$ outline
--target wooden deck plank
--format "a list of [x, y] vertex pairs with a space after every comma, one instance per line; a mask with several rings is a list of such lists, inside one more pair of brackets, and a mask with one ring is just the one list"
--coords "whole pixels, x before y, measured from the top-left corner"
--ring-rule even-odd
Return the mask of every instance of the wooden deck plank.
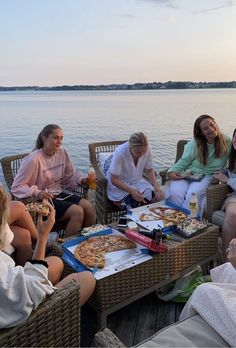
[[137, 319], [137, 323], [136, 334], [134, 338], [133, 345], [135, 345], [143, 341], [144, 337], [148, 337], [152, 336], [155, 332], [156, 328], [157, 312], [157, 307], [154, 303], [158, 300], [155, 298], [155, 294], [150, 294], [152, 295], [147, 296], [140, 301], [140, 310], [139, 315]]
[[[140, 301], [137, 301], [125, 307], [118, 311], [119, 313], [118, 319], [117, 326], [114, 332], [120, 339], [121, 341], [125, 343], [125, 345], [129, 347], [133, 345], [134, 340], [136, 333], [137, 321], [139, 316], [140, 310]], [[107, 326], [110, 328], [110, 319]]]
[[[151, 336], [164, 327], [178, 321], [180, 313], [184, 305], [185, 304], [181, 304], [170, 302], [165, 302], [158, 299], [154, 292], [108, 316], [107, 327], [128, 347], [138, 344]], [[81, 347], [89, 347], [92, 343], [93, 337], [97, 330], [97, 313], [87, 304], [85, 304], [82, 309], [81, 318], [82, 323], [81, 328]]]

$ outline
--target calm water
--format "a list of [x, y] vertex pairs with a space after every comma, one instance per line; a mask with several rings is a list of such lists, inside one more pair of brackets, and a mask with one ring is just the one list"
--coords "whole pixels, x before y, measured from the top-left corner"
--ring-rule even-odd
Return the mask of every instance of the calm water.
[[[0, 157], [29, 151], [33, 148], [37, 135], [44, 126], [49, 123], [56, 123], [64, 129], [64, 146], [69, 152], [77, 168], [86, 172], [89, 164], [88, 143], [116, 139], [127, 139], [132, 132], [141, 131], [146, 133], [152, 147], [155, 167], [157, 171], [171, 164], [175, 156], [175, 148], [177, 140], [181, 138], [191, 138], [194, 120], [203, 113], [214, 115], [220, 127], [225, 133], [230, 135], [236, 126], [235, 116], [236, 106], [236, 89], [184, 90], [142, 91], [115, 91], [81, 92], [76, 91], [64, 92], [0, 92]], [[1, 171], [0, 173], [0, 181], [3, 181]]]

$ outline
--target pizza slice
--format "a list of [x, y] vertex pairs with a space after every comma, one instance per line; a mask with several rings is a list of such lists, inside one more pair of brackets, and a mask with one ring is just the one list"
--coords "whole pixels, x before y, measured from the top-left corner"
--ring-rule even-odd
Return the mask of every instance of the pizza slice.
[[33, 212], [41, 214], [43, 216], [48, 216], [49, 212], [49, 207], [45, 205], [41, 202], [33, 202], [26, 204], [26, 207], [29, 212]]
[[160, 216], [149, 213], [142, 213], [139, 218], [141, 222], [142, 221], [153, 221], [162, 219], [160, 217]]

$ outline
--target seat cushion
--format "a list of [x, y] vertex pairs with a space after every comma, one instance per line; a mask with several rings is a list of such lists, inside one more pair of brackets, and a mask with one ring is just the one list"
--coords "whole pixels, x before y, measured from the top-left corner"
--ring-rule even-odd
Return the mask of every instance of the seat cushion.
[[221, 227], [223, 227], [223, 225], [225, 217], [225, 212], [221, 210], [218, 210], [214, 212], [212, 216], [212, 223]]
[[114, 153], [110, 154], [110, 156], [105, 160], [103, 168], [103, 172], [106, 177], [106, 175], [107, 173], [111, 164], [112, 158], [113, 158], [113, 154]]
[[195, 315], [191, 317], [182, 321], [180, 321], [165, 328], [160, 331], [147, 340], [135, 346], [136, 347], [201, 347], [229, 347], [229, 345], [218, 335], [216, 331], [212, 329], [200, 315]]
[[113, 153], [111, 152], [102, 152], [98, 154], [99, 158], [98, 156], [99, 162], [99, 166], [101, 170], [104, 174], [105, 176], [109, 168], [111, 161]]

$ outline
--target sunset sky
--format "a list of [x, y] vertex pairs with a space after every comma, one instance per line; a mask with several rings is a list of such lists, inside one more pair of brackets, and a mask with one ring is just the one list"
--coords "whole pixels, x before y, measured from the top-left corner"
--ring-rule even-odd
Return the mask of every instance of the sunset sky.
[[0, 86], [21, 86], [25, 85], [52, 86], [56, 85], [128, 83], [162, 81], [229, 81], [236, 80], [236, 0], [0, 0]]

